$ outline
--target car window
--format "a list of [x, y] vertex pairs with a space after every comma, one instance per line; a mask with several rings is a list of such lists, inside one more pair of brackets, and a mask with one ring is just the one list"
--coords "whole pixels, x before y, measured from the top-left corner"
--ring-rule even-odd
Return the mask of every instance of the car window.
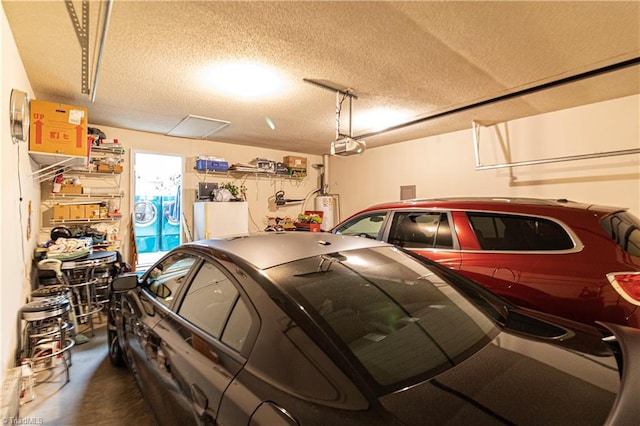
[[552, 251], [572, 249], [575, 245], [573, 240], [563, 226], [556, 222], [545, 218], [480, 212], [468, 212], [467, 215], [481, 248], [485, 250], [512, 251]]
[[221, 341], [237, 351], [240, 351], [250, 331], [252, 322], [250, 313], [243, 299], [242, 298], [238, 298], [223, 332]]
[[618, 212], [602, 219], [601, 226], [605, 231], [615, 242], [619, 246], [628, 253], [634, 256], [640, 256], [640, 220], [628, 212]]
[[285, 288], [298, 303], [327, 333], [343, 344], [345, 348], [371, 377], [374, 385], [384, 392], [400, 388], [437, 375], [462, 361], [488, 342], [496, 332], [493, 322], [475, 305], [452, 288], [425, 264], [392, 247], [377, 247], [338, 253], [296, 261], [270, 269], [266, 272], [272, 280]]
[[158, 264], [154, 266], [147, 276], [147, 289], [155, 298], [169, 308], [191, 268], [198, 258], [192, 255], [185, 253], [177, 253], [168, 257]]
[[178, 312], [180, 316], [212, 336], [219, 339], [232, 307], [233, 307], [239, 294], [233, 283], [219, 268], [209, 262], [205, 262], [195, 276], [186, 294]]
[[378, 239], [382, 227], [384, 223], [384, 220], [387, 214], [386, 212], [377, 212], [359, 216], [345, 223], [334, 231], [337, 234], [361, 236], [374, 239]]
[[453, 248], [453, 240], [447, 214], [439, 212], [395, 212], [389, 234], [388, 242], [392, 244], [407, 248]]

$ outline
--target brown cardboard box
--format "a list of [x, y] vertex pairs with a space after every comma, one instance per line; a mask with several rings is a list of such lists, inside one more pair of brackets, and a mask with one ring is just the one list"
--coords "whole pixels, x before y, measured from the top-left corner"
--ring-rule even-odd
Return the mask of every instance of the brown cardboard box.
[[88, 156], [87, 123], [87, 108], [43, 101], [35, 100], [30, 100], [30, 127], [29, 150], [39, 152], [76, 156]]
[[70, 218], [70, 214], [69, 205], [54, 204], [53, 209], [53, 219], [56, 220], [68, 219]]
[[293, 156], [286, 156], [283, 158], [283, 162], [287, 167], [296, 168], [306, 168], [307, 166], [307, 158], [305, 157]]
[[82, 194], [82, 185], [63, 184], [61, 187], [60, 192], [62, 194]]
[[79, 204], [77, 205], [69, 205], [70, 217], [68, 218], [73, 219], [83, 219], [87, 218], [86, 214], [85, 205]]
[[97, 171], [103, 173], [122, 173], [123, 169], [124, 168], [120, 165], [116, 165], [100, 164], [97, 167]]
[[85, 210], [86, 218], [91, 219], [99, 218], [100, 216], [100, 205], [98, 204], [86, 204], [85, 206]]

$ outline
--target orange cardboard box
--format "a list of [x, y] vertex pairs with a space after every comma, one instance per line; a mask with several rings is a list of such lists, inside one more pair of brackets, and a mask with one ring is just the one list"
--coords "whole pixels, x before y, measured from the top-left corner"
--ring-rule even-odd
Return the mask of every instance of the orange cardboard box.
[[82, 194], [82, 185], [77, 185], [63, 184], [60, 189], [60, 193], [63, 194]]
[[87, 121], [87, 108], [36, 100], [30, 100], [30, 126], [29, 151], [75, 156], [88, 156]]
[[53, 219], [57, 220], [68, 219], [70, 218], [70, 212], [69, 205], [54, 204], [53, 209]]
[[283, 157], [283, 162], [287, 167], [292, 168], [306, 168], [307, 166], [307, 159], [306, 157], [294, 156], [287, 156]]
[[85, 207], [85, 217], [89, 219], [95, 219], [100, 217], [100, 205], [98, 204], [86, 204]]
[[69, 206], [70, 214], [70, 219], [83, 219], [87, 218], [86, 214], [85, 205], [80, 204], [78, 205], [71, 205]]

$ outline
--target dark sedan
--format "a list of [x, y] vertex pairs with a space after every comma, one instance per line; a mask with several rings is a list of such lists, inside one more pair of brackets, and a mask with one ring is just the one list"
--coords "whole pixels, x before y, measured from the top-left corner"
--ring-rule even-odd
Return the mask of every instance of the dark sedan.
[[118, 277], [112, 283], [109, 325], [109, 354], [113, 364], [128, 364], [159, 424], [284, 425], [348, 425], [503, 424], [536, 425], [638, 424], [640, 420], [640, 330], [610, 324], [600, 329], [516, 307], [460, 275], [429, 260], [379, 241], [333, 234], [294, 232], [261, 234], [185, 244], [170, 252], [140, 278], [133, 275]]

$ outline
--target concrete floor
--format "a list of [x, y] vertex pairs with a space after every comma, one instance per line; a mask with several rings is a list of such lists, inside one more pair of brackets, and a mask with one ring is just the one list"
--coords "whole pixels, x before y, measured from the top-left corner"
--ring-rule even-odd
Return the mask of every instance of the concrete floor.
[[65, 384], [65, 375], [62, 367], [42, 371], [38, 373], [34, 400], [21, 406], [19, 414], [23, 424], [62, 425], [66, 426], [81, 425], [129, 425], [133, 423], [139, 426], [154, 424], [132, 375], [126, 368], [115, 368], [110, 364], [107, 354], [106, 320], [103, 315], [101, 324], [97, 322], [94, 337], [90, 332], [84, 333], [89, 338], [89, 342], [72, 347], [72, 365], [70, 369], [70, 382]]

